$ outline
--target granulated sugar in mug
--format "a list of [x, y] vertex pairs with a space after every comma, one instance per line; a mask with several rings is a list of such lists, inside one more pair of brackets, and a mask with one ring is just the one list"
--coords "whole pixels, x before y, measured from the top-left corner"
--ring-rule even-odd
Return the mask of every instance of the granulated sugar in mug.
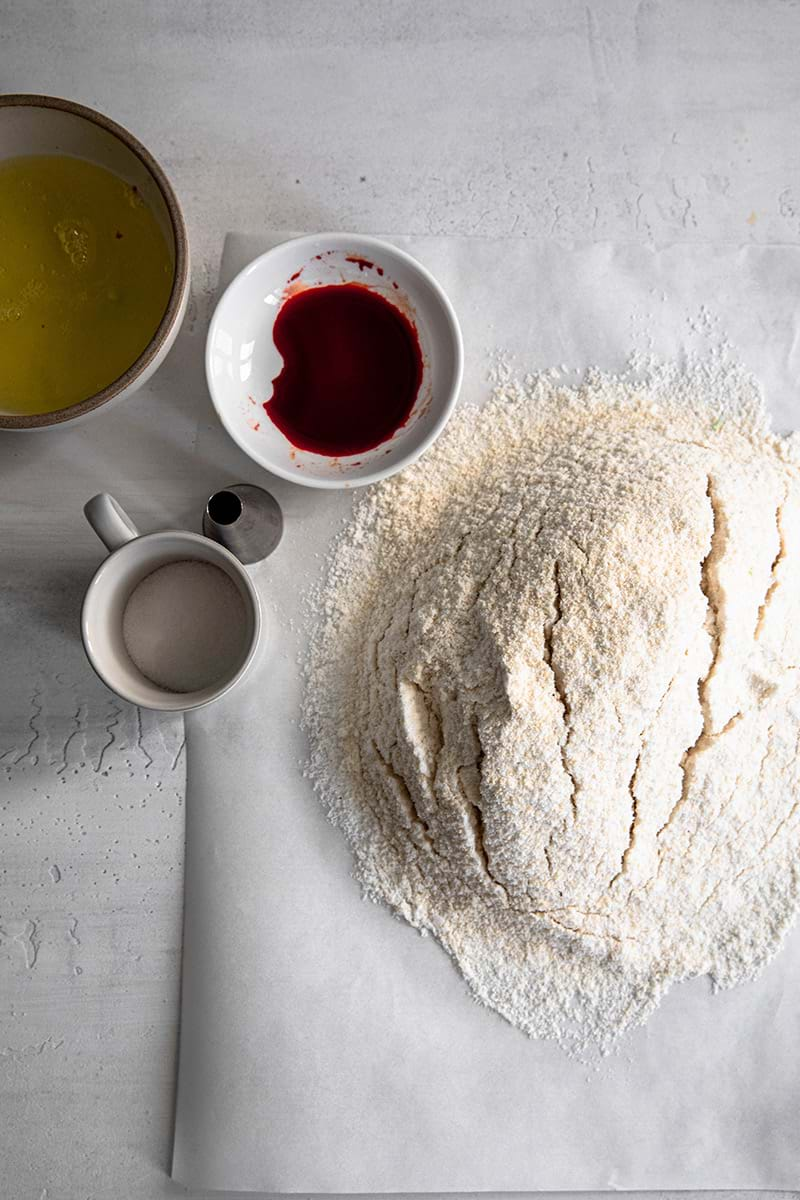
[[244, 652], [246, 639], [246, 622], [244, 604], [235, 584], [221, 568], [206, 561], [186, 560], [167, 563], [150, 573], [134, 588], [124, 611], [122, 627], [124, 644], [132, 661], [147, 679], [169, 692], [188, 693], [214, 685], [230, 673]]
[[565, 387], [555, 372], [502, 382], [485, 410], [463, 408], [436, 446], [417, 465], [361, 497], [331, 556], [326, 581], [317, 597], [305, 705], [313, 778], [330, 814], [350, 841], [363, 890], [442, 943], [478, 999], [530, 1035], [607, 1050], [627, 1027], [644, 1022], [673, 983], [703, 974], [724, 988], [757, 974], [778, 949], [800, 903], [800, 456], [797, 436], [781, 440], [771, 432], [756, 382], [739, 367], [714, 357], [688, 365], [640, 364], [621, 376], [591, 372], [579, 387]]

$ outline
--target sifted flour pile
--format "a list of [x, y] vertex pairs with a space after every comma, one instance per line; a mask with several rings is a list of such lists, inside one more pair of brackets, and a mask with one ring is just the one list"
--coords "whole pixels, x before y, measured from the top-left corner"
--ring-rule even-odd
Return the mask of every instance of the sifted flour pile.
[[783, 441], [770, 432], [757, 385], [744, 371], [716, 356], [687, 367], [648, 362], [618, 377], [592, 372], [578, 388], [566, 388], [555, 373], [501, 382], [485, 410], [462, 408], [441, 440], [418, 465], [362, 496], [332, 554], [327, 579], [316, 601], [317, 629], [310, 652], [306, 710], [315, 784], [352, 846], [364, 891], [441, 941], [478, 999], [531, 1035], [607, 1050], [625, 1028], [643, 1022], [674, 982], [706, 973], [723, 988], [755, 975], [777, 950], [800, 902], [800, 463], [796, 437]]

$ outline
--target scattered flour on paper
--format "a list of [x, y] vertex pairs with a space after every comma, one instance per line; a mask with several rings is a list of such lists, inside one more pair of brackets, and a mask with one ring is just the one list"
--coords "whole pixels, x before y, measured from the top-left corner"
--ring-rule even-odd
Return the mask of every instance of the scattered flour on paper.
[[363, 891], [442, 943], [478, 999], [531, 1036], [557, 1039], [568, 1048], [608, 1050], [625, 1029], [644, 1022], [673, 983], [704, 974], [724, 988], [756, 975], [778, 949], [800, 903], [800, 457], [797, 439], [772, 434], [756, 380], [721, 354], [682, 365], [641, 360], [619, 376], [591, 371], [579, 385], [567, 388], [554, 371], [517, 380], [506, 370], [486, 408], [462, 407], [436, 446], [414, 467], [362, 495], [331, 553], [326, 579], [313, 603], [317, 618], [307, 666], [305, 720], [311, 743], [310, 772], [332, 818], [348, 837]]

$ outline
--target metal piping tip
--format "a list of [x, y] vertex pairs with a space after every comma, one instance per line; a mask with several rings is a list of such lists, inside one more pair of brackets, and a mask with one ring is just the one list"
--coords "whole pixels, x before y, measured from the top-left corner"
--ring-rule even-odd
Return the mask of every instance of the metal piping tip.
[[218, 542], [230, 551], [244, 564], [252, 564], [263, 560], [277, 548], [283, 533], [283, 516], [279, 505], [272, 495], [258, 486], [249, 484], [234, 484], [214, 493], [208, 500], [203, 517], [203, 531], [206, 536]]

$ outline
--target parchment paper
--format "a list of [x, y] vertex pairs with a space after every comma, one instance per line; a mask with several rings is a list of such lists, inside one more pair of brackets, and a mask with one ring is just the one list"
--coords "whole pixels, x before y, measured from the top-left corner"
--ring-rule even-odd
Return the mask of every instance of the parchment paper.
[[[598, 1071], [572, 1060], [553, 1044], [531, 1041], [472, 1000], [440, 947], [360, 897], [342, 835], [329, 826], [300, 770], [305, 747], [298, 727], [301, 596], [321, 568], [321, 554], [352, 501], [348, 494], [319, 493], [265, 478], [210, 419], [201, 429], [198, 452], [239, 476], [269, 485], [283, 504], [287, 526], [282, 546], [257, 572], [270, 636], [258, 669], [234, 695], [187, 719], [188, 765], [186, 905], [181, 1042], [174, 1176], [195, 1187], [285, 1191], [380, 1191], [800, 1188], [800, 939], [795, 932], [785, 950], [756, 982], [714, 996], [706, 979], [676, 987], [645, 1028], [634, 1032]], [[744, 361], [763, 379], [779, 429], [800, 425], [797, 297], [800, 278], [799, 251], [783, 248], [594, 246], [583, 248], [483, 240], [397, 239], [437, 275], [453, 300], [463, 328], [467, 356], [463, 403], [477, 403], [487, 394], [488, 351], [500, 345], [518, 354], [523, 365], [619, 366], [634, 346], [672, 355], [703, 341], [689, 326], [712, 327], [717, 313]], [[227, 238], [221, 283], [277, 238]]]

